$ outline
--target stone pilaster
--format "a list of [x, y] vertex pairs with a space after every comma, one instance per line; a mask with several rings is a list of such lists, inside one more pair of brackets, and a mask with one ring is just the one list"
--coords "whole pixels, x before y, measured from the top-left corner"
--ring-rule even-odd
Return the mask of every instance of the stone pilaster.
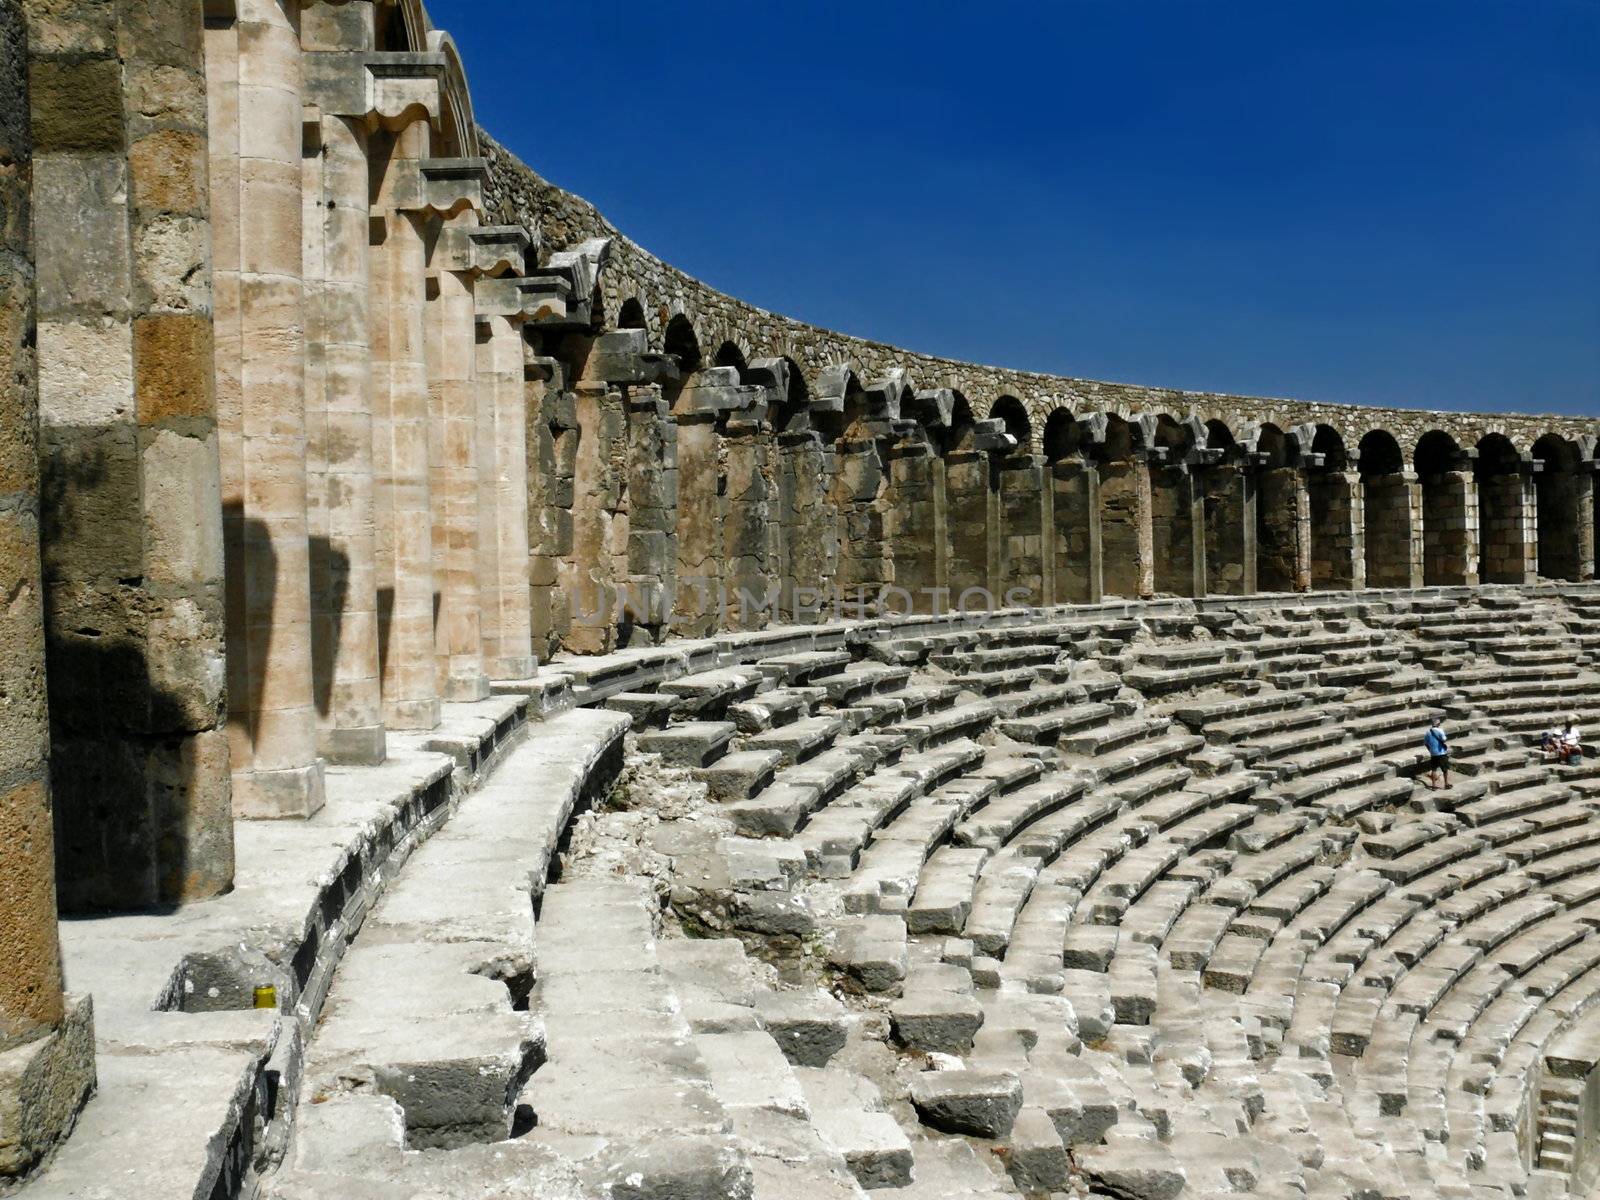
[[1205, 530], [1208, 592], [1221, 595], [1242, 595], [1254, 590], [1254, 515], [1253, 486], [1248, 466], [1234, 457], [1208, 468], [1203, 481], [1206, 512]]
[[778, 521], [780, 565], [780, 611], [786, 622], [813, 623], [819, 619], [825, 598], [834, 585], [838, 556], [838, 512], [830, 500], [836, 457], [819, 432], [807, 428], [778, 435]]
[[1576, 549], [1573, 565], [1576, 580], [1590, 580], [1596, 577], [1596, 527], [1595, 474], [1591, 463], [1582, 462], [1572, 479]]
[[1001, 604], [1009, 604], [1007, 597], [1015, 592], [1025, 605], [1036, 606], [1045, 603], [1044, 561], [1045, 501], [1044, 473], [1045, 465], [1043, 456], [1021, 453], [997, 461], [998, 485], [997, 491], [999, 524], [995, 541], [1001, 551], [996, 597]]
[[1099, 514], [1102, 542], [1102, 577], [1105, 593], [1129, 599], [1152, 596], [1155, 590], [1153, 531], [1151, 520], [1150, 469], [1146, 451], [1134, 450], [1126, 458], [1099, 464]]
[[236, 84], [237, 145], [213, 144], [213, 162], [237, 154], [236, 190], [230, 164], [217, 172], [231, 189], [215, 203], [232, 256], [217, 255], [217, 269], [236, 273], [237, 293], [229, 297], [227, 354], [238, 358], [218, 370], [222, 448], [223, 516], [229, 576], [228, 675], [234, 810], [254, 818], [306, 816], [322, 807], [323, 787], [312, 682], [310, 571], [307, 514], [306, 369], [306, 292], [303, 271], [302, 158], [303, 79], [296, 17], [278, 0], [240, 0], [234, 28], [207, 30], [207, 72], [227, 98]]
[[[925, 437], [912, 435], [899, 440], [888, 448], [889, 490], [894, 499], [888, 513], [888, 546], [893, 565], [893, 584], [910, 597], [910, 610], [920, 613], [933, 613], [940, 585], [935, 535], [938, 527], [938, 495], [940, 482], [935, 469], [941, 463]], [[904, 608], [907, 602], [902, 596], [898, 604]]]
[[579, 382], [575, 391], [576, 449], [572, 505], [573, 530], [571, 552], [559, 563], [558, 578], [572, 605], [573, 617], [564, 643], [573, 653], [606, 653], [617, 645], [618, 564], [627, 565], [627, 519], [624, 513], [626, 416], [621, 392], [598, 380]]
[[[522, 227], [456, 228], [466, 247], [439, 246], [450, 266], [471, 268], [450, 271], [459, 277], [471, 276], [477, 317], [474, 371], [475, 416], [472, 421], [471, 483], [476, 489], [476, 528], [470, 543], [476, 547], [476, 593], [479, 609], [480, 671], [490, 679], [527, 679], [535, 670], [529, 595], [530, 561], [527, 535], [526, 354], [523, 326], [528, 314], [520, 275], [533, 240]], [[466, 486], [465, 470], [457, 488]]]
[[672, 623], [674, 630], [684, 636], [706, 636], [718, 626], [717, 615], [724, 585], [722, 530], [724, 503], [719, 491], [720, 457], [716, 407], [697, 398], [698, 389], [692, 386], [684, 389], [675, 404], [676, 442], [678, 450], [678, 498], [675, 527], [677, 585]]
[[88, 999], [65, 996], [58, 942], [49, 765], [50, 748], [40, 550], [40, 508], [35, 341], [34, 276], [30, 246], [30, 145], [26, 35], [19, 6], [0, 6], [0, 82], [9, 100], [0, 110], [0, 211], [0, 379], [0, 591], [8, 600], [0, 609], [0, 833], [0, 1192], [27, 1177], [67, 1132], [95, 1083], [92, 1010]]
[[[1198, 540], [1194, 535], [1195, 483], [1188, 461], [1153, 463], [1150, 469], [1151, 491], [1151, 517], [1155, 586], [1157, 593], [1185, 596], [1204, 594], [1197, 591], [1195, 556], [1197, 539], [1203, 556], [1203, 534]], [[1203, 589], [1203, 577], [1197, 585]], [[1204, 526], [1202, 510], [1201, 531]]]
[[332, 763], [379, 763], [387, 756], [379, 660], [379, 627], [373, 458], [372, 291], [369, 250], [371, 174], [370, 135], [438, 114], [441, 56], [375, 54], [372, 5], [314, 3], [301, 10], [301, 40], [306, 49], [308, 120], [315, 114], [319, 153], [305, 155], [304, 209], [307, 307], [307, 500], [310, 549], [313, 667], [319, 753]]
[[[946, 579], [952, 609], [960, 608], [962, 595], [972, 589], [987, 589], [989, 577], [989, 524], [988, 520], [989, 458], [987, 453], [973, 449], [955, 449], [945, 455], [948, 569]], [[981, 607], [972, 596], [967, 607]]]
[[528, 520], [530, 561], [530, 607], [534, 649], [543, 661], [559, 650], [570, 630], [571, 614], [570, 598], [561, 585], [561, 563], [571, 557], [573, 541], [572, 513], [578, 433], [574, 394], [564, 389], [562, 367], [554, 359], [529, 355], [526, 359], [527, 403]]
[[659, 384], [640, 384], [626, 389], [628, 530], [626, 589], [624, 618], [651, 643], [663, 642], [669, 632], [677, 572], [678, 430]]
[[[433, 221], [481, 207], [482, 167], [480, 161], [429, 159], [430, 129], [416, 121], [374, 146], [378, 187], [373, 213], [370, 255], [374, 400], [373, 419], [374, 508], [383, 709], [386, 724], [392, 729], [425, 730], [438, 726], [440, 697], [435, 619], [435, 522], [430, 436], [433, 432], [427, 287], [427, 230]], [[459, 280], [450, 283], [454, 314], [465, 330], [466, 344], [453, 337], [449, 345], [460, 374], [470, 368], [474, 355], [471, 294], [460, 295]], [[460, 402], [476, 412], [476, 396], [465, 388]], [[476, 557], [462, 567], [476, 584]], [[444, 295], [448, 281], [438, 279], [439, 292]], [[459, 431], [470, 443], [470, 428]]]
[[1049, 469], [1053, 516], [1055, 581], [1054, 603], [1097, 603], [1102, 595], [1102, 569], [1101, 530], [1099, 506], [1098, 470], [1094, 462], [1076, 458], [1068, 458], [1053, 463]]
[[[833, 480], [832, 502], [841, 516], [841, 529], [837, 583], [847, 617], [865, 616], [875, 612], [881, 591], [890, 581], [892, 569], [888, 559], [885, 493], [886, 467], [883, 451], [884, 443], [872, 436], [848, 436], [836, 443], [837, 471]], [[978, 520], [983, 521], [983, 511], [980, 507]]]
[[723, 491], [726, 503], [723, 547], [728, 593], [725, 627], [735, 631], [764, 628], [773, 614], [778, 593], [772, 519], [774, 490], [771, 431], [765, 403], [757, 401], [729, 413], [722, 426]]

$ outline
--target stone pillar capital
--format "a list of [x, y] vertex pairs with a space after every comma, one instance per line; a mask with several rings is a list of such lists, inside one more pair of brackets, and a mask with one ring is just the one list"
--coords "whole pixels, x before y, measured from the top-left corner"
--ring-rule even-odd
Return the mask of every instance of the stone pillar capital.
[[475, 278], [520, 276], [534, 241], [525, 227], [513, 225], [475, 226], [459, 222], [464, 212], [448, 222], [442, 230], [435, 248], [433, 265], [440, 269]]
[[442, 53], [359, 51], [307, 51], [303, 56], [305, 79], [304, 101], [331, 115], [360, 121], [396, 132], [421, 119], [436, 124], [440, 115], [440, 94], [447, 61]]
[[487, 162], [481, 158], [458, 158], [454, 159], [425, 159], [417, 161], [414, 169], [401, 169], [396, 172], [387, 207], [397, 211], [450, 218], [469, 208], [482, 212], [484, 191], [487, 181]]

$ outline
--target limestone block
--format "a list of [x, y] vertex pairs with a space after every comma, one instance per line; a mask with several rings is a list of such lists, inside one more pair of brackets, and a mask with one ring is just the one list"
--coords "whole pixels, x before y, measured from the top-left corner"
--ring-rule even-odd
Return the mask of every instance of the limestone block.
[[1022, 1106], [1022, 1087], [1016, 1076], [1003, 1073], [958, 1069], [946, 1071], [926, 1071], [913, 1077], [909, 1089], [909, 1097], [923, 1122], [943, 1132], [968, 1134], [979, 1137], [1000, 1138], [1010, 1133]]
[[32, 1042], [0, 1054], [0, 1181], [13, 1180], [26, 1174], [66, 1135], [95, 1085], [93, 1011], [90, 997], [68, 997], [66, 1017], [60, 1028]]

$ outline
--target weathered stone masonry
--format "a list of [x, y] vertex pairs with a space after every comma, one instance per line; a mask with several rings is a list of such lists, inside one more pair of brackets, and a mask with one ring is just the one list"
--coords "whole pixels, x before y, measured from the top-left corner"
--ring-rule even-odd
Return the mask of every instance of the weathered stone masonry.
[[1597, 420], [1449, 414], [1195, 393], [1032, 374], [938, 359], [796, 323], [722, 295], [660, 262], [478, 130], [456, 48], [414, 0], [0, 0], [7, 102], [0, 118], [0, 368], [0, 626], [0, 1180], [32, 1170], [93, 1082], [88, 1009], [62, 990], [54, 911], [117, 912], [202, 901], [233, 887], [235, 820], [304, 820], [325, 804], [327, 769], [382, 764], [394, 732], [435, 730], [447, 704], [539, 690], [538, 667], [557, 653], [589, 654], [782, 623], [1017, 604], [1594, 578]]

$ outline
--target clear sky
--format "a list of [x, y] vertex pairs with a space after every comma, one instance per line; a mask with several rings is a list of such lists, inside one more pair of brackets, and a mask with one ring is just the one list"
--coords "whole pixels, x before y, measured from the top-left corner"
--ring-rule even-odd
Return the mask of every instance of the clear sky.
[[881, 0], [541, 4], [530, 0], [429, 0], [430, 13], [461, 44], [480, 121], [544, 176], [590, 200], [629, 237], [688, 273], [756, 305], [852, 334], [963, 359], [1090, 378], [1357, 403], [1600, 415], [1600, 0], [1040, 0], [1036, 3]]

